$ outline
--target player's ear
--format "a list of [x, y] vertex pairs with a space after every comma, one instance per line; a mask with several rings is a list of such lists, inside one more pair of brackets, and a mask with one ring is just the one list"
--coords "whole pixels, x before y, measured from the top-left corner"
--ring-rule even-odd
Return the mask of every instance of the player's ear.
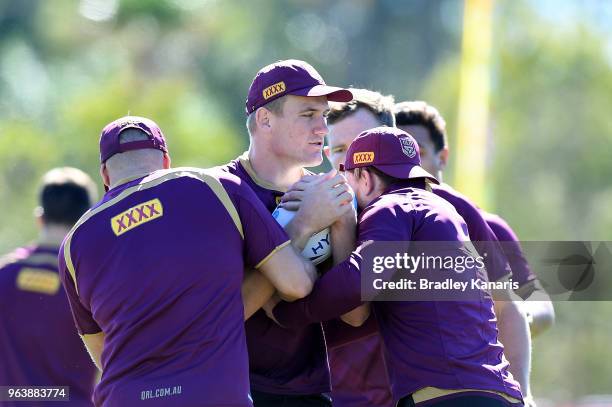
[[364, 186], [364, 191], [366, 195], [366, 196], [370, 196], [375, 191], [376, 185], [376, 181], [378, 181], [372, 172], [371, 172], [365, 168], [361, 170], [360, 178], [361, 177], [363, 178]]
[[109, 177], [107, 168], [105, 163], [102, 163], [100, 167], [100, 174], [104, 185], [107, 191], [110, 186], [110, 179]]
[[255, 118], [257, 126], [257, 127], [269, 129], [271, 126], [270, 122], [271, 118], [271, 112], [267, 109], [264, 107], [260, 107], [262, 108], [257, 109], [255, 113]]
[[449, 149], [448, 147], [444, 147], [443, 149], [438, 152], [439, 166], [440, 170], [443, 171], [446, 167], [449, 155]]
[[38, 227], [42, 227], [44, 224], [44, 210], [42, 206], [37, 206], [34, 210], [34, 216]]
[[163, 169], [167, 169], [171, 168], [171, 159], [168, 153], [164, 152], [163, 157]]

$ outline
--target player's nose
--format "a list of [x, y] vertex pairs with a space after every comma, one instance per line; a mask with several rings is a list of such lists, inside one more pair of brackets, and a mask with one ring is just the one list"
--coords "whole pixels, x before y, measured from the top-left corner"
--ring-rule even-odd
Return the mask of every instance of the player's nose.
[[326, 120], [323, 116], [320, 120], [318, 120], [313, 130], [314, 134], [322, 137], [323, 139], [328, 133], [328, 129]]

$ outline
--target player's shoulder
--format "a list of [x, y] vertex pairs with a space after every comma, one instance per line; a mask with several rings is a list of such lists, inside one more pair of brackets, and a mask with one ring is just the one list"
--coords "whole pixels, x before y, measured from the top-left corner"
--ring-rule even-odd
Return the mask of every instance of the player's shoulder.
[[400, 217], [402, 213], [409, 212], [413, 209], [414, 205], [410, 200], [406, 199], [401, 195], [394, 193], [387, 193], [380, 196], [369, 203], [367, 207], [365, 207], [360, 216], [360, 222], [370, 222], [379, 220], [392, 219]]
[[188, 167], [180, 167], [168, 171], [179, 176], [192, 177], [205, 184], [218, 195], [226, 193], [234, 202], [236, 198], [241, 198], [245, 197], [249, 199], [254, 199], [253, 192], [249, 185], [240, 177], [229, 172], [223, 167], [202, 168]]
[[368, 204], [359, 215], [358, 241], [363, 242], [370, 240], [379, 241], [400, 241], [408, 239], [412, 226], [416, 223], [420, 223], [416, 219], [416, 213], [412, 212], [412, 203], [404, 197], [398, 194], [383, 194]]
[[234, 159], [224, 164], [213, 167], [211, 168], [222, 173], [228, 173], [238, 177], [238, 178], [245, 179], [249, 177], [249, 172], [252, 172], [251, 168], [251, 164], [248, 155], [248, 151], [246, 151]]
[[474, 236], [474, 240], [490, 240], [491, 236], [491, 232], [487, 226], [485, 217], [483, 216], [484, 211], [475, 203], [467, 197], [446, 184], [432, 186], [432, 192], [442, 199], [450, 204], [459, 215], [463, 218], [467, 225], [469, 225], [471, 234], [476, 233], [477, 236]]
[[31, 254], [33, 250], [31, 247], [21, 247], [14, 250], [7, 254], [0, 256], [0, 270], [6, 269], [14, 266], [18, 266], [22, 262], [28, 258]]
[[442, 198], [452, 204], [455, 208], [468, 209], [474, 211], [480, 211], [477, 205], [466, 196], [453, 188], [447, 184], [442, 184], [438, 185], [431, 185], [432, 192], [437, 196]]
[[[71, 229], [69, 236], [73, 236], [75, 232], [95, 223], [90, 221], [102, 218], [120, 216], [144, 205], [163, 205], [158, 201], [174, 196], [184, 196], [188, 194], [195, 198], [200, 191], [212, 190], [217, 194], [224, 189], [225, 184], [239, 184], [239, 179], [233, 175], [216, 170], [194, 167], [178, 167], [169, 169], [157, 170], [123, 187], [114, 188], [107, 192], [104, 197], [84, 214]], [[152, 191], [155, 199], [146, 202], [142, 200], [152, 199], [150, 197], [144, 198], [139, 192]], [[117, 215], [118, 206], [123, 212]]]
[[422, 212], [436, 210], [446, 210], [450, 209], [454, 210], [447, 200], [424, 188], [416, 187], [411, 186], [395, 190], [387, 194], [383, 194], [375, 203], [380, 207], [394, 208], [398, 207], [405, 212]]
[[242, 185], [242, 180], [237, 176], [227, 171], [222, 167], [201, 168], [195, 167], [177, 167], [175, 168], [157, 171], [146, 178], [142, 179], [141, 184], [156, 183], [160, 183], [166, 181], [186, 179], [193, 179], [209, 185], [212, 183], [221, 184], [224, 186], [233, 187]]
[[518, 238], [516, 234], [509, 224], [500, 216], [496, 214], [488, 213], [490, 212], [481, 211], [482, 216], [488, 225], [500, 241], [518, 241]]
[[415, 224], [430, 224], [435, 223], [435, 220], [444, 220], [453, 223], [465, 223], [456, 206], [443, 197], [437, 194], [432, 190], [416, 187], [412, 187], [401, 190], [401, 205], [393, 207], [395, 211], [399, 210], [406, 213]]
[[506, 228], [510, 228], [509, 224], [500, 216], [496, 214], [495, 214], [482, 210], [481, 213], [484, 219], [485, 219], [487, 223], [496, 225], [502, 227]]
[[242, 168], [240, 163], [240, 159], [244, 156], [243, 155], [239, 157], [236, 157], [238, 158], [232, 160], [227, 163], [213, 167], [215, 169], [219, 171], [232, 174], [237, 176], [242, 172]]

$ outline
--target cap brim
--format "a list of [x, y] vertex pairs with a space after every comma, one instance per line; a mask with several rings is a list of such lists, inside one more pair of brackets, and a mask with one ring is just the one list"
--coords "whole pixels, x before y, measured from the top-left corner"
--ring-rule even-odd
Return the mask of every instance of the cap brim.
[[421, 167], [417, 165], [411, 166], [408, 164], [389, 164], [387, 165], [375, 165], [375, 167], [386, 174], [399, 179], [405, 179], [426, 178], [437, 184], [440, 182], [432, 175], [426, 171]]
[[324, 85], [316, 85], [315, 87], [303, 89], [295, 92], [290, 92], [290, 94], [313, 97], [320, 96], [327, 96], [328, 101], [339, 102], [348, 102], [353, 99], [353, 95], [351, 91], [347, 89], [336, 87]]

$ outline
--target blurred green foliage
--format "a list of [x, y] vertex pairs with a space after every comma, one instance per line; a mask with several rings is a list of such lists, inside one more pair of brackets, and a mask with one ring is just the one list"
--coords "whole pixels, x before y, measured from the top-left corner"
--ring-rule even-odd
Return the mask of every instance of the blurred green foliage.
[[[438, 107], [447, 120], [452, 151], [456, 120], [463, 2], [456, 0], [394, 2], [390, 0], [290, 1], [188, 0], [62, 0], [58, 1], [4, 0], [0, 5], [0, 250], [4, 253], [36, 237], [32, 211], [37, 202], [36, 189], [40, 176], [51, 167], [65, 165], [80, 167], [98, 180], [98, 132], [108, 122], [127, 113], [151, 117], [159, 123], [168, 138], [174, 166], [213, 166], [230, 160], [249, 146], [244, 125], [244, 101], [251, 79], [261, 66], [282, 58], [303, 58], [317, 67], [329, 83], [365, 87], [396, 95], [396, 100], [423, 99]], [[612, 161], [609, 157], [612, 138], [612, 35], [604, 29], [612, 12], [607, 2], [572, 2], [575, 9], [589, 11], [561, 19], [542, 12], [542, 3], [524, 0], [496, 3], [493, 39], [494, 54], [487, 190], [495, 205], [491, 209], [505, 217], [523, 240], [609, 240], [612, 223]], [[612, 392], [612, 367], [609, 362], [611, 303], [558, 303], [556, 327], [534, 341], [534, 394], [550, 399], [574, 399], [586, 394]], [[447, 182], [461, 175], [448, 171]]]

